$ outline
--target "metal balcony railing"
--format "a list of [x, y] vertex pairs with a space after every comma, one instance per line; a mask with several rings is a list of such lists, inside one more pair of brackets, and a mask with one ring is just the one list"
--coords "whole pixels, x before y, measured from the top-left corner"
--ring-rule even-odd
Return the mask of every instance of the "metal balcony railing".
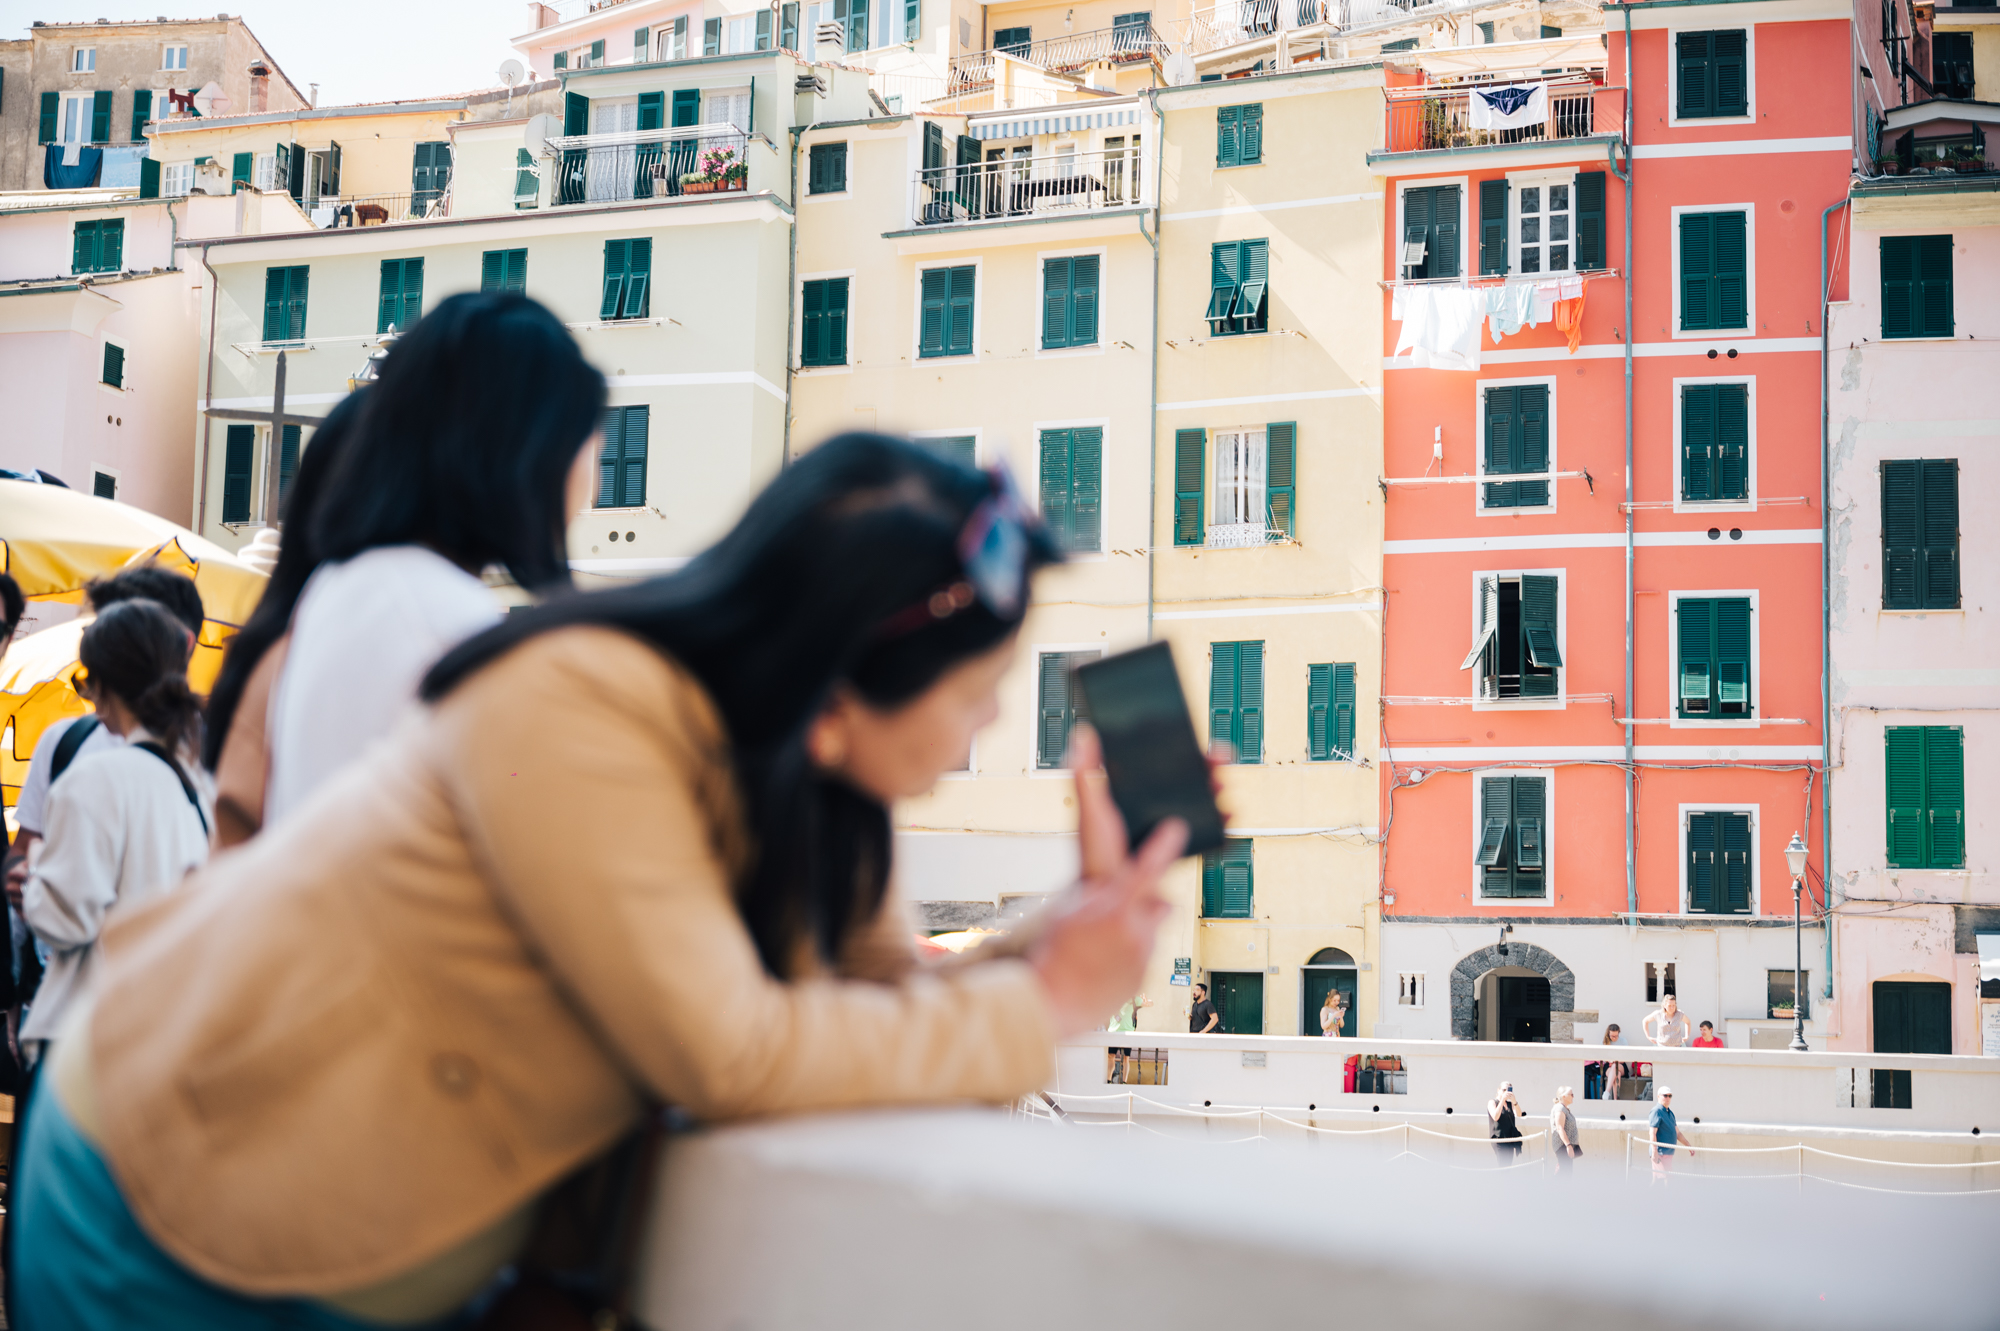
[[1500, 129], [1473, 128], [1472, 88], [1433, 86], [1385, 89], [1385, 143], [1389, 152], [1410, 152], [1623, 134], [1625, 116], [1625, 88], [1599, 86], [1587, 78], [1547, 80], [1547, 111], [1540, 122]]
[[550, 138], [547, 142], [558, 154], [553, 204], [561, 206], [747, 190], [747, 136], [744, 131], [730, 124], [710, 124], [666, 129]]
[[1149, 23], [1126, 25], [1005, 46], [954, 57], [950, 63], [950, 84], [954, 92], [991, 85], [994, 77], [994, 57], [996, 50], [1053, 72], [1074, 72], [1104, 59], [1119, 64], [1163, 60], [1168, 47]]
[[1138, 147], [1127, 147], [1032, 156], [1018, 156], [919, 170], [913, 179], [912, 219], [918, 226], [959, 224], [1009, 218], [1091, 212], [1147, 203]]
[[1194, 11], [1185, 22], [1186, 44], [1191, 56], [1230, 47], [1287, 29], [1305, 27], [1330, 20], [1338, 22], [1347, 7], [1339, 0], [1225, 0], [1218, 4]]
[[303, 205], [316, 224], [324, 228], [359, 227], [450, 216], [450, 195], [448, 189], [414, 193], [326, 196], [306, 201]]

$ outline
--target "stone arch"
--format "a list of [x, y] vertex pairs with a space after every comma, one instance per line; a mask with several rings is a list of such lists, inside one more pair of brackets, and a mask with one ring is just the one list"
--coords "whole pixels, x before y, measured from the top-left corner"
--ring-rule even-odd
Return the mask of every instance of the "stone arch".
[[1474, 990], [1481, 976], [1500, 966], [1519, 966], [1538, 972], [1550, 981], [1551, 1039], [1559, 1025], [1568, 1027], [1570, 1023], [1557, 1021], [1559, 1017], [1568, 1017], [1574, 1010], [1575, 979], [1570, 969], [1553, 954], [1533, 944], [1509, 942], [1504, 957], [1498, 945], [1490, 945], [1468, 954], [1456, 963], [1450, 975], [1450, 992], [1452, 1035], [1454, 1039], [1469, 1040], [1477, 1038], [1473, 1014]]

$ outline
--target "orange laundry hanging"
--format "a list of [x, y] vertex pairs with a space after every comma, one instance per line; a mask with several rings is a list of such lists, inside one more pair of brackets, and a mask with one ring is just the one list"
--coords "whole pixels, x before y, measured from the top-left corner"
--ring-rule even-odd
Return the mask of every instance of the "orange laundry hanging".
[[1587, 285], [1582, 294], [1570, 299], [1558, 300], [1554, 306], [1554, 320], [1558, 330], [1567, 333], [1569, 354], [1577, 353], [1581, 341], [1583, 328], [1582, 321]]

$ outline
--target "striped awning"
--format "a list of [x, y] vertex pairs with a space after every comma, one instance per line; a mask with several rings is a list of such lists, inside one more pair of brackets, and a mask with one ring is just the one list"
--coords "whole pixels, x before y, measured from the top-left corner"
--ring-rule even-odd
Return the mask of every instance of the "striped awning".
[[1135, 105], [1116, 109], [1087, 112], [1053, 113], [1025, 118], [970, 124], [970, 137], [980, 140], [1007, 139], [1137, 124], [1139, 120], [1139, 110]]

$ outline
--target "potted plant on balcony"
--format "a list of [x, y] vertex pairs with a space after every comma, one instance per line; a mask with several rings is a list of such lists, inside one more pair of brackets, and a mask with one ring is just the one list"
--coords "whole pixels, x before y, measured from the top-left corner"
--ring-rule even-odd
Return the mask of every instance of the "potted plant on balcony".
[[747, 162], [742, 161], [734, 147], [714, 147], [702, 151], [698, 159], [699, 171], [681, 176], [683, 192], [700, 193], [743, 188], [747, 178]]

